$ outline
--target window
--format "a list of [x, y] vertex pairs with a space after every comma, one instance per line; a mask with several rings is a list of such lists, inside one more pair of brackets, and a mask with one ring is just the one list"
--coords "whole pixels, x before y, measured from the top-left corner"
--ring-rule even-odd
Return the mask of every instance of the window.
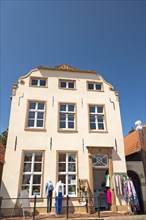
[[97, 155], [92, 155], [92, 166], [95, 167], [108, 167], [108, 156], [105, 154], [99, 154]]
[[90, 130], [95, 130], [99, 131], [101, 130], [105, 130], [104, 114], [104, 107], [102, 106], [98, 106], [90, 105], [89, 108], [90, 125]]
[[103, 91], [103, 88], [102, 83], [100, 83], [88, 82], [88, 90], [101, 91]]
[[64, 185], [64, 195], [73, 195], [73, 196], [77, 194], [77, 176], [76, 178], [77, 171], [76, 158], [76, 154], [74, 153], [59, 153], [58, 164], [58, 180], [61, 180]]
[[62, 88], [71, 89], [75, 89], [75, 81], [59, 80], [59, 87]]
[[46, 84], [47, 80], [45, 79], [31, 78], [31, 86], [37, 86], [42, 87], [46, 87]]
[[27, 127], [30, 128], [44, 128], [44, 121], [45, 107], [45, 103], [43, 102], [29, 102], [28, 118]]
[[40, 196], [41, 194], [42, 175], [42, 169], [43, 157], [41, 152], [35, 153], [29, 152], [24, 154], [23, 168], [22, 181], [22, 187], [20, 188], [24, 189], [28, 188], [30, 198], [31, 197], [35, 195], [36, 195]]
[[75, 104], [60, 104], [59, 109], [60, 107], [59, 112], [60, 110], [59, 119], [59, 125], [60, 123], [59, 128], [62, 129], [75, 129]]

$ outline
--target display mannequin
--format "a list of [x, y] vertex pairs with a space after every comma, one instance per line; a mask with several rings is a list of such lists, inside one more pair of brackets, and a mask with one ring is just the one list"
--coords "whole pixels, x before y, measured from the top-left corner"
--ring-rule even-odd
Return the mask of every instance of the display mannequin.
[[48, 180], [48, 181], [45, 186], [45, 194], [47, 197], [47, 213], [50, 212], [51, 212], [52, 204], [52, 196], [54, 188], [52, 181]]
[[64, 184], [60, 181], [58, 182], [57, 182], [55, 190], [56, 196], [56, 214], [60, 214], [61, 213], [62, 203], [62, 198], [64, 195]]

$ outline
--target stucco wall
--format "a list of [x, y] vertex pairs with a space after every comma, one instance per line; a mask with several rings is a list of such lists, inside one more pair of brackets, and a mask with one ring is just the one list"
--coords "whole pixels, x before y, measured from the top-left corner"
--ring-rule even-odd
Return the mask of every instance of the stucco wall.
[[[43, 150], [45, 153], [44, 167], [43, 184], [43, 193], [44, 191], [44, 185], [48, 179], [51, 179], [54, 184], [56, 183], [56, 151], [64, 150], [67, 151], [72, 150], [78, 152], [78, 178], [85, 178], [89, 179], [89, 169], [88, 171], [89, 164], [86, 146], [101, 147], [113, 147], [113, 168], [114, 172], [126, 172], [122, 130], [119, 105], [115, 92], [110, 89], [111, 86], [103, 80], [103, 78], [95, 74], [91, 74], [76, 72], [53, 71], [49, 70], [35, 70], [22, 79], [24, 84], [19, 83], [16, 91], [16, 95], [12, 97], [12, 102], [9, 126], [9, 131], [6, 154], [5, 158], [6, 162], [4, 167], [3, 178], [3, 182], [1, 190], [3, 197], [17, 197], [20, 190], [22, 155], [22, 151], [32, 150]], [[25, 126], [27, 109], [27, 100], [38, 100], [45, 101], [47, 109], [46, 114], [46, 131], [29, 131], [25, 130]], [[57, 132], [58, 118], [58, 102], [72, 102], [77, 104], [77, 132]], [[97, 133], [89, 133], [88, 104], [105, 104], [105, 114], [106, 118], [107, 132]], [[30, 76], [44, 77], [48, 77], [48, 88], [33, 88], [29, 86]], [[58, 79], [71, 79], [76, 80], [76, 90], [64, 90], [58, 88]], [[104, 92], [87, 91], [86, 82], [89, 80], [93, 81], [96, 80], [103, 82]], [[52, 138], [52, 145], [50, 151], [50, 141]], [[116, 149], [115, 143], [117, 143], [117, 152]], [[16, 141], [16, 136], [17, 138], [17, 144]]]

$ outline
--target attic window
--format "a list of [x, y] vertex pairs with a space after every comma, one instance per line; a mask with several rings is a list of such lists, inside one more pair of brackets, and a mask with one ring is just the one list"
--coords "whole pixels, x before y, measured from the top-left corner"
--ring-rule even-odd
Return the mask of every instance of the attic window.
[[39, 78], [31, 78], [31, 86], [44, 87], [46, 87], [47, 83], [47, 79], [41, 78], [43, 79]]
[[87, 82], [87, 88], [88, 90], [97, 91], [103, 91], [103, 87], [102, 83], [91, 82]]
[[59, 88], [64, 89], [75, 89], [75, 81], [71, 80], [61, 80], [63, 79], [59, 80]]

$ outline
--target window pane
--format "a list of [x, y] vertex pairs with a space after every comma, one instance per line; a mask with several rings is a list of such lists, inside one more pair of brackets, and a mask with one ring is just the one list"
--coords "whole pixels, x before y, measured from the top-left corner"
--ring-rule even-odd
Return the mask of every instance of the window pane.
[[94, 84], [92, 83], [88, 83], [88, 89], [94, 89]]
[[69, 122], [70, 121], [74, 121], [74, 115], [73, 114], [69, 114], [68, 117]]
[[98, 122], [103, 122], [103, 116], [98, 116], [98, 119], [97, 117]]
[[60, 106], [60, 111], [66, 111], [66, 105], [62, 104]]
[[38, 112], [37, 115], [38, 120], [39, 119], [43, 119], [44, 115], [44, 113], [42, 112]]
[[33, 184], [40, 184], [41, 182], [41, 175], [33, 175]]
[[99, 113], [103, 113], [103, 107], [102, 106], [98, 106], [97, 109], [98, 114]]
[[34, 119], [35, 117], [35, 112], [29, 112], [28, 118], [30, 119]]
[[60, 120], [61, 120], [65, 121], [66, 119], [66, 114], [60, 114]]
[[69, 175], [68, 178], [68, 184], [72, 184], [75, 185], [76, 183], [76, 175]]
[[29, 103], [29, 109], [36, 109], [36, 103]]
[[40, 80], [40, 86], [46, 86], [46, 80]]
[[65, 172], [66, 170], [66, 163], [59, 163], [59, 172]]
[[68, 111], [73, 112], [74, 112], [74, 105], [68, 105]]
[[98, 126], [99, 131], [100, 130], [104, 130], [104, 124], [103, 123], [99, 123]]
[[101, 84], [96, 84], [96, 90], [101, 90]]
[[68, 159], [69, 162], [75, 162], [76, 160], [76, 154], [69, 154]]
[[35, 161], [42, 161], [42, 154], [40, 153], [35, 153]]
[[74, 163], [69, 163], [68, 166], [68, 171], [71, 172], [76, 172], [76, 164]]
[[38, 85], [38, 80], [34, 79], [32, 79], [31, 84], [32, 85]]
[[40, 163], [35, 163], [34, 166], [34, 172], [41, 172], [42, 164]]
[[32, 161], [32, 153], [26, 153], [24, 159], [25, 163], [27, 161]]
[[93, 130], [94, 129], [95, 131], [96, 127], [96, 124], [94, 123], [90, 123], [90, 129]]
[[22, 183], [23, 185], [26, 184], [30, 184], [30, 179], [31, 175], [23, 175]]
[[94, 115], [90, 115], [90, 122], [95, 122], [95, 116]]
[[90, 106], [90, 113], [95, 113], [95, 106]]
[[61, 81], [60, 86], [64, 88], [66, 88], [66, 82]]
[[38, 109], [43, 110], [44, 108], [44, 103], [38, 103]]
[[66, 128], [66, 123], [64, 122], [60, 122], [60, 128]]
[[37, 127], [43, 127], [43, 120], [37, 120]]
[[40, 186], [39, 185], [37, 186], [33, 186], [32, 189], [32, 195], [40, 195]]
[[34, 127], [34, 120], [28, 120], [28, 127]]
[[66, 154], [59, 154], [59, 162], [66, 162]]
[[71, 195], [75, 195], [76, 193], [76, 185], [69, 185], [68, 188], [68, 194]]
[[68, 128], [74, 128], [74, 122], [68, 122]]
[[24, 163], [23, 172], [31, 172], [31, 163]]
[[59, 175], [58, 178], [58, 180], [65, 184], [66, 184], [66, 175]]
[[69, 82], [68, 85], [69, 88], [74, 88], [74, 82]]

